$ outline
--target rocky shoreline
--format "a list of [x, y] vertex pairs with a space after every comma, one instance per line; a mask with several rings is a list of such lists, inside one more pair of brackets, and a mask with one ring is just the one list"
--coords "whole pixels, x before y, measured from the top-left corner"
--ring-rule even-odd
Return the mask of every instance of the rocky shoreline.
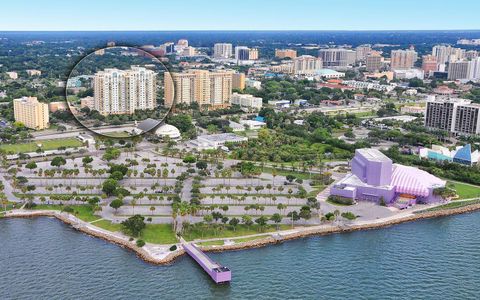
[[[419, 213], [386, 221], [373, 222], [367, 224], [339, 227], [303, 229], [293, 233], [281, 234], [275, 237], [268, 236], [254, 240], [231, 245], [213, 246], [201, 246], [201, 249], [207, 252], [219, 252], [249, 249], [262, 247], [287, 241], [312, 236], [318, 236], [339, 233], [343, 233], [364, 230], [369, 230], [383, 228], [403, 223], [426, 219], [441, 217], [472, 212], [480, 210], [480, 204], [471, 204], [463, 207], [426, 212]], [[3, 217], [8, 218], [26, 218], [46, 216], [55, 218], [83, 233], [99, 238], [135, 252], [137, 256], [146, 262], [159, 265], [169, 264], [186, 253], [182, 248], [176, 250], [161, 258], [156, 257], [143, 248], [137, 247], [134, 242], [117, 237], [113, 234], [109, 234], [91, 229], [86, 226], [78, 226], [75, 221], [69, 218], [71, 215], [54, 211], [31, 211], [20, 214], [8, 214]]]

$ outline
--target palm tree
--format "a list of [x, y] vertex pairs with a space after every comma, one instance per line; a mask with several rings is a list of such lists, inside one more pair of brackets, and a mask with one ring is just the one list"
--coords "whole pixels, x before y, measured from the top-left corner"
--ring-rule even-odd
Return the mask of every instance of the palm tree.
[[152, 217], [153, 215], [153, 214], [156, 208], [154, 207], [156, 206], [151, 206], [150, 209]]

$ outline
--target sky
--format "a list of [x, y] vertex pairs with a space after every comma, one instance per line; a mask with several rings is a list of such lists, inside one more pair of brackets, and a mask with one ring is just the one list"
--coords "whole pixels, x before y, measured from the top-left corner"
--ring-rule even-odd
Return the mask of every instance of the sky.
[[23, 31], [38, 30], [66, 31], [101, 30], [165, 30], [435, 30], [480, 29], [479, 13], [480, 9], [480, 1], [474, 0], [451, 1], [437, 0], [264, 0], [167, 0], [148, 1], [144, 0], [28, 0], [9, 0], [0, 2], [0, 31], [9, 31], [16, 30]]

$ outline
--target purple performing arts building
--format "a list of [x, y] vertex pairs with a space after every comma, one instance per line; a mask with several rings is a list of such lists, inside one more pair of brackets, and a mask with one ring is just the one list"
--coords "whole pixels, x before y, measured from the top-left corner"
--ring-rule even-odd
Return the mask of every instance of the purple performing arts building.
[[434, 195], [433, 191], [437, 188], [445, 187], [447, 182], [426, 172], [413, 167], [397, 164], [393, 164], [391, 159], [378, 150], [365, 148], [356, 150], [355, 155], [351, 162], [351, 168], [352, 172], [332, 186], [330, 190], [331, 195], [339, 196], [359, 200], [373, 201], [379, 203], [383, 200], [386, 205], [394, 205], [401, 208], [418, 203], [429, 203], [441, 201], [442, 198]]

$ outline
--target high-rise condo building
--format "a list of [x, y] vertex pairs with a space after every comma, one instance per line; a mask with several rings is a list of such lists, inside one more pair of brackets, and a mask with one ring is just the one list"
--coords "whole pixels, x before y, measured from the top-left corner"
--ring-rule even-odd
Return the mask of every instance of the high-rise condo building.
[[103, 71], [97, 72], [94, 77], [94, 109], [103, 115], [118, 114], [132, 114], [137, 110], [155, 109], [156, 105], [156, 73], [143, 67], [132, 66], [130, 70], [121, 70], [113, 68], [108, 68]]
[[449, 99], [447, 100], [440, 100], [428, 101], [425, 117], [425, 126], [432, 130], [444, 130], [456, 134], [466, 134], [464, 135], [480, 134], [480, 104], [471, 103], [471, 101], [466, 99]]
[[232, 76], [232, 89], [236, 89], [241, 90], [245, 89], [245, 74], [243, 73], [233, 73]]
[[417, 59], [417, 52], [413, 50], [409, 49], [407, 50], [392, 50], [391, 53], [391, 69], [409, 69], [413, 68], [415, 63]]
[[471, 80], [480, 79], [480, 58], [476, 58], [471, 60], [461, 60], [449, 63], [448, 74], [448, 80], [456, 80], [460, 79], [467, 80]]
[[36, 97], [24, 97], [13, 100], [14, 116], [16, 122], [19, 122], [25, 125], [25, 127], [37, 130], [48, 128], [49, 122], [48, 108], [48, 104], [39, 102]]
[[365, 61], [367, 57], [367, 56], [372, 50], [371, 45], [365, 44], [367, 45], [361, 45], [355, 48], [356, 56], [356, 61]]
[[294, 59], [293, 62], [294, 73], [298, 75], [315, 75], [321, 68], [322, 70], [322, 61], [320, 58], [308, 55], [303, 55]]
[[365, 60], [366, 64], [366, 68], [368, 72], [375, 72], [379, 71], [382, 67], [383, 63], [383, 58], [379, 52], [375, 51], [372, 51], [366, 56]]
[[259, 56], [259, 52], [257, 48], [252, 48], [250, 49], [249, 50], [249, 60], [258, 60]]
[[469, 75], [469, 71], [470, 63], [469, 61], [456, 61], [454, 62], [450, 62], [448, 68], [448, 79], [451, 80], [464, 79], [468, 79]]
[[322, 60], [324, 67], [347, 67], [347, 66], [355, 63], [356, 57], [356, 52], [352, 50], [340, 48], [334, 48], [330, 49], [319, 49], [319, 56]]
[[174, 103], [177, 104], [184, 103], [188, 105], [196, 102], [201, 107], [207, 107], [212, 109], [229, 107], [232, 90], [232, 71], [226, 71], [211, 72], [206, 70], [192, 70], [181, 73], [166, 73], [164, 82], [165, 102], [166, 106], [170, 106]]
[[214, 53], [213, 57], [216, 58], [224, 58], [226, 59], [232, 57], [232, 44], [228, 43], [218, 43], [214, 44]]
[[250, 54], [250, 50], [248, 47], [244, 46], [236, 46], [235, 49], [235, 59], [238, 60], [249, 60]]
[[257, 60], [259, 57], [259, 52], [257, 48], [249, 48], [245, 46], [236, 46], [235, 49], [235, 59], [240, 61], [249, 60]]
[[275, 49], [275, 57], [282, 59], [287, 58], [293, 59], [297, 57], [297, 51], [292, 49]]
[[452, 62], [464, 58], [465, 50], [460, 48], [451, 47], [450, 45], [437, 45], [432, 48], [432, 55], [436, 57], [437, 59], [437, 63], [440, 64], [445, 64], [448, 62]]

